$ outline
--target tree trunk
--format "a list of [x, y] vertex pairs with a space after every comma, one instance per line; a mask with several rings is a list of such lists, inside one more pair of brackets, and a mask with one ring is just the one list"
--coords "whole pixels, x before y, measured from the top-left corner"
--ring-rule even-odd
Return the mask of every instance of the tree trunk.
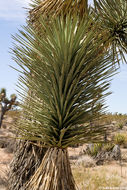
[[1, 111], [0, 118], [0, 127], [1, 129], [3, 118], [3, 113]]
[[1, 107], [0, 120], [0, 128], [1, 128], [4, 116], [5, 112], [5, 111], [3, 107]]
[[33, 176], [36, 170], [37, 170], [41, 163], [43, 158], [46, 151], [46, 149], [43, 149], [39, 147], [33, 145], [27, 141], [25, 142], [20, 141], [17, 146], [13, 161], [12, 162], [10, 165], [9, 178], [9, 190], [24, 190], [24, 184], [29, 180], [31, 176]]
[[40, 166], [35, 173], [28, 183], [27, 184], [26, 183], [25, 190], [75, 190], [78, 188], [76, 188], [74, 179], [72, 173], [68, 156], [68, 153], [66, 149], [53, 148], [49, 148], [46, 153], [44, 157]]
[[6, 103], [3, 107], [1, 104], [1, 108], [0, 113], [1, 111], [0, 116], [0, 128], [1, 128], [4, 116], [7, 110], [6, 111], [7, 106]]

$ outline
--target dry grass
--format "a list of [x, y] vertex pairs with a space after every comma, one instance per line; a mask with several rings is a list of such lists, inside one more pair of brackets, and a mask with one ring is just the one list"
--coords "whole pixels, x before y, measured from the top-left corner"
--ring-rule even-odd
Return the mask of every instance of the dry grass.
[[16, 110], [11, 110], [7, 112], [6, 115], [7, 117], [11, 117], [13, 119], [21, 117], [20, 116], [20, 111]]
[[3, 169], [2, 171], [0, 166], [0, 190], [7, 190], [8, 188], [7, 189], [8, 185], [8, 171]]
[[127, 115], [125, 114], [108, 114], [106, 115], [107, 119], [106, 117], [107, 122], [112, 123], [114, 121], [116, 121], [118, 123], [118, 127], [120, 125], [124, 125], [127, 121]]
[[93, 167], [97, 166], [96, 165], [95, 161], [92, 157], [88, 155], [83, 155], [85, 156], [80, 156], [76, 162], [75, 165], [80, 166], [82, 166], [86, 168]]
[[[73, 173], [75, 179], [77, 184], [78, 184], [79, 190], [99, 190], [109, 187], [107, 188], [117, 187], [117, 190], [119, 186], [120, 187], [126, 186], [127, 188], [126, 180], [127, 182], [127, 179], [125, 179], [127, 176], [121, 177], [121, 171], [120, 166], [117, 166], [117, 167], [113, 169], [113, 165], [111, 166], [102, 166], [94, 168], [87, 168], [83, 167], [83, 166], [79, 168], [80, 167], [72, 167]], [[112, 167], [112, 171], [111, 169]]]
[[117, 127], [120, 128], [121, 128], [121, 125], [123, 127], [127, 122], [127, 114], [117, 114], [119, 113], [114, 114], [108, 113], [110, 114], [105, 114], [102, 118], [98, 119], [97, 124], [104, 124], [109, 125], [113, 123], [114, 122], [116, 122]]
[[7, 185], [7, 181], [6, 178], [1, 178], [0, 176], [0, 185], [2, 186], [6, 186]]

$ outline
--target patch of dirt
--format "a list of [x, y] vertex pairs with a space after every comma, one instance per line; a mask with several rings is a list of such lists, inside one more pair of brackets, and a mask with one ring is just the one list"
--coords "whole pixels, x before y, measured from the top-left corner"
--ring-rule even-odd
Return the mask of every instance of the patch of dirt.
[[6, 189], [7, 179], [7, 177], [9, 169], [9, 165], [13, 157], [13, 154], [11, 153], [6, 152], [6, 150], [1, 148], [0, 149], [0, 190], [2, 190]]
[[[8, 173], [9, 169], [9, 165], [11, 161], [13, 158], [13, 153], [15, 142], [13, 131], [11, 125], [12, 125], [12, 121], [14, 121], [10, 118], [6, 118], [4, 122], [3, 123], [2, 128], [0, 130], [0, 190], [9, 190], [6, 187], [7, 183]], [[8, 138], [11, 137], [13, 138]], [[6, 128], [5, 126], [6, 124]]]

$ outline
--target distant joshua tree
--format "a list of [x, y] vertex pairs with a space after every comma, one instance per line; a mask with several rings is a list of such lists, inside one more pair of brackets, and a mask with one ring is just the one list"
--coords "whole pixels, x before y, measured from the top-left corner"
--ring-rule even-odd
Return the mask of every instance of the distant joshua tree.
[[14, 94], [13, 93], [10, 97], [10, 98], [9, 100], [6, 96], [6, 89], [2, 88], [0, 91], [0, 127], [1, 129], [3, 119], [6, 112], [12, 109], [19, 104], [18, 103], [17, 100], [16, 102], [17, 96]]

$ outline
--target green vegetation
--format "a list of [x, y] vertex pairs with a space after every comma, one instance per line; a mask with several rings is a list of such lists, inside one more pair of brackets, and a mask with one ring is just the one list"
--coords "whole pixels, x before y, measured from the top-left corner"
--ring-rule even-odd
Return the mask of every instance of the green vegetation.
[[127, 144], [127, 134], [126, 134], [119, 133], [115, 134], [113, 139], [115, 144], [120, 145], [122, 145]]
[[118, 125], [119, 129], [121, 129], [122, 131], [123, 127], [123, 123], [119, 123]]
[[106, 152], [108, 152], [112, 150], [114, 148], [114, 144], [112, 143], [106, 143], [103, 145], [103, 149], [102, 150]]
[[99, 152], [107, 152], [111, 151], [114, 147], [114, 144], [112, 143], [94, 143], [96, 144], [92, 144], [91, 148], [88, 149], [88, 151], [86, 151], [86, 153], [93, 157], [96, 157]]
[[100, 152], [102, 149], [103, 144], [101, 143], [96, 143], [92, 145], [94, 146], [91, 147], [91, 149], [89, 149], [87, 153], [93, 157], [96, 157], [99, 151]]

